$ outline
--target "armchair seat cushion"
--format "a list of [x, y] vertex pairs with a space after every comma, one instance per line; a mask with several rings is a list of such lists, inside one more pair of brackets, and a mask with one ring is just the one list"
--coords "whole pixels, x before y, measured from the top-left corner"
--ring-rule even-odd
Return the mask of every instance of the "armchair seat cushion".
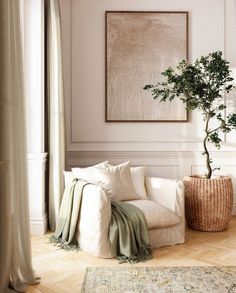
[[149, 229], [164, 228], [165, 228], [177, 225], [180, 221], [181, 220], [178, 215], [177, 215], [172, 211], [165, 207], [155, 202], [148, 200], [132, 200], [130, 201], [126, 201], [126, 202], [136, 206], [137, 207], [142, 211], [146, 219], [147, 223]]

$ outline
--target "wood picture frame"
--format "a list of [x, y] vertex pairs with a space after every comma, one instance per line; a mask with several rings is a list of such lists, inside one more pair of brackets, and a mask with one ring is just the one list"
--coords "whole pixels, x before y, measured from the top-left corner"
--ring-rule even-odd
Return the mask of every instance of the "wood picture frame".
[[149, 93], [142, 88], [147, 84], [154, 84], [161, 80], [161, 72], [170, 66], [175, 66], [183, 59], [188, 60], [188, 11], [106, 11], [105, 16], [105, 122], [188, 122], [188, 112], [182, 102], [178, 100], [171, 102], [159, 103], [158, 101], [154, 101]]

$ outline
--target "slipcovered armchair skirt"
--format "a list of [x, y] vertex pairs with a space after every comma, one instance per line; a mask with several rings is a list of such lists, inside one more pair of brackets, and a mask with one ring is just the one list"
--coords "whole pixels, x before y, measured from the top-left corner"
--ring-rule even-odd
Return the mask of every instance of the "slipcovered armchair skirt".
[[[183, 183], [172, 180], [152, 177], [146, 177], [145, 182], [147, 194], [147, 199], [140, 199], [125, 201], [134, 205], [142, 211], [146, 219], [149, 233], [151, 248], [156, 248], [164, 246], [184, 243], [185, 239], [185, 226], [184, 203], [184, 196]], [[108, 235], [111, 216], [111, 200], [101, 187], [94, 185], [87, 185], [84, 189], [80, 215], [80, 220], [77, 227], [76, 236], [80, 248], [98, 257], [105, 258], [110, 258], [114, 257], [111, 252], [111, 248]]]

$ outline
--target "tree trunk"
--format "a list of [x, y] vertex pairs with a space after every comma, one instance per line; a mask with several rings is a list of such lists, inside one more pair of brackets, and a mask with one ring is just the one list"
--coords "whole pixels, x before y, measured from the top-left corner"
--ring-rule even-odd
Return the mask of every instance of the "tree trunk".
[[209, 152], [207, 146], [207, 142], [209, 134], [209, 128], [208, 130], [210, 117], [207, 117], [206, 120], [206, 124], [205, 131], [206, 135], [203, 142], [204, 149], [204, 153], [206, 156], [206, 165], [208, 172], [206, 176], [207, 179], [210, 179], [212, 175], [212, 170], [210, 157]]

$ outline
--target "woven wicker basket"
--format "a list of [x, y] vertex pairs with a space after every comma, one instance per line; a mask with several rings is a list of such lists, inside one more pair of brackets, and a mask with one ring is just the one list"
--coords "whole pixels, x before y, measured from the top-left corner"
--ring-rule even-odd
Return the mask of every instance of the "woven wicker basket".
[[185, 192], [185, 203], [186, 219], [189, 227], [195, 230], [212, 232], [223, 231], [227, 229], [229, 224], [233, 203], [233, 192], [232, 181], [230, 177], [225, 176], [221, 176], [214, 179], [206, 179], [200, 176], [190, 176], [184, 178]]

